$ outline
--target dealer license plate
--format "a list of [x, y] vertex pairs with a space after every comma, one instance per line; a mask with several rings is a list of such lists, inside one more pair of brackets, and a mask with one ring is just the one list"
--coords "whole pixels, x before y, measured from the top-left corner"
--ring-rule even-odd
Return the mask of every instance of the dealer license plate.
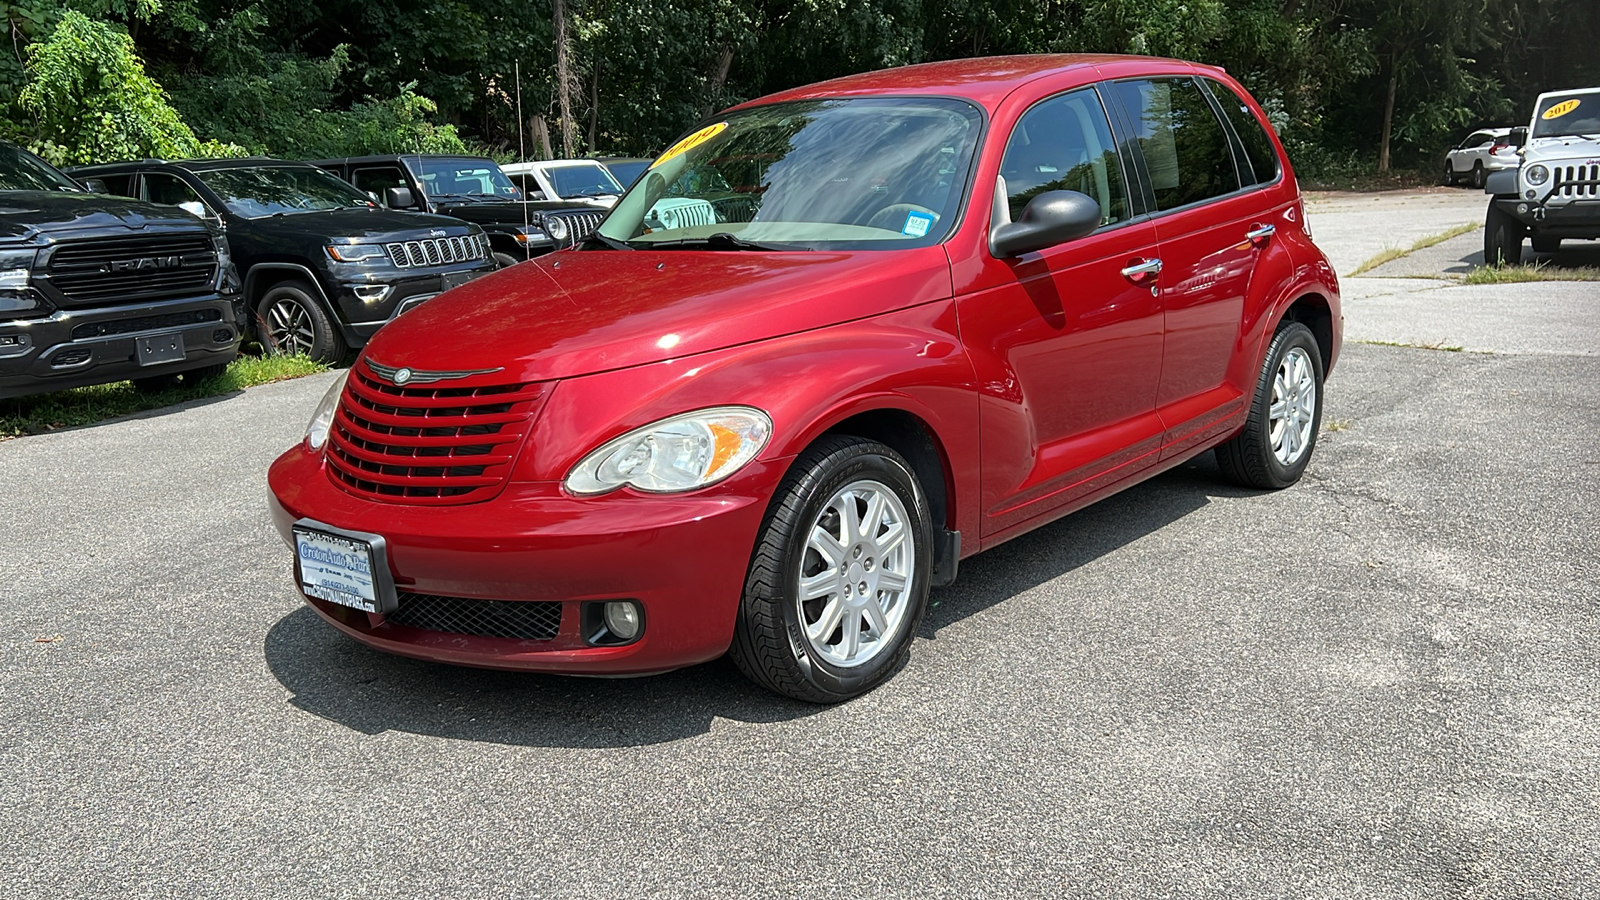
[[310, 597], [374, 613], [384, 611], [377, 555], [369, 541], [296, 526], [293, 530], [302, 592]]
[[182, 333], [136, 338], [136, 358], [139, 365], [144, 366], [181, 361], [185, 360], [185, 348]]

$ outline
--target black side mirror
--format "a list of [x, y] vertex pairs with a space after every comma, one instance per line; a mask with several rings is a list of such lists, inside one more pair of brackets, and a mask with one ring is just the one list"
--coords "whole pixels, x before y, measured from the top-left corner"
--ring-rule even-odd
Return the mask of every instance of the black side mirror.
[[385, 189], [384, 194], [385, 205], [392, 209], [413, 209], [416, 205], [416, 200], [410, 188], [403, 187], [390, 187]]
[[103, 180], [95, 178], [88, 178], [86, 179], [81, 179], [80, 183], [87, 191], [98, 194], [110, 194], [109, 189]]
[[1509, 137], [1510, 143], [1519, 148], [1527, 146], [1529, 137], [1529, 131], [1527, 127], [1523, 126], [1519, 126], [1511, 129]]
[[[1039, 194], [1028, 203], [1018, 221], [992, 226], [989, 240], [991, 251], [997, 258], [1018, 256], [1088, 235], [1101, 225], [1102, 212], [1098, 202], [1084, 194], [1075, 191], [1057, 190]], [[1005, 203], [1004, 196], [996, 196], [996, 203]]]

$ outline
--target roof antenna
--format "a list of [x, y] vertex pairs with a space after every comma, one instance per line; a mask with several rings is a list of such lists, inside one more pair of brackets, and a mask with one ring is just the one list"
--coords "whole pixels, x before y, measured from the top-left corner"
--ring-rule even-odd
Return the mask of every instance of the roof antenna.
[[[526, 162], [524, 130], [520, 77], [520, 60], [514, 61], [516, 85], [516, 109], [518, 129], [519, 146], [518, 163]], [[523, 173], [520, 177], [521, 181], [521, 204], [524, 216], [524, 230], [522, 236], [525, 241], [528, 233], [531, 229], [526, 186], [527, 174]], [[531, 257], [526, 242], [523, 246], [526, 259]]]

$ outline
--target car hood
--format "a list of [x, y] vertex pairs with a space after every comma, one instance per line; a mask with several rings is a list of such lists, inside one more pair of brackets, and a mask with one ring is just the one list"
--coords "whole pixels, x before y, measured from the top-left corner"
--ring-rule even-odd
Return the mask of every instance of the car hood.
[[666, 250], [558, 252], [491, 274], [441, 295], [381, 329], [368, 345], [366, 355], [385, 365], [439, 371], [503, 368], [520, 382], [559, 379], [686, 356], [813, 329], [951, 297], [949, 262], [941, 246], [905, 250], [836, 252], [786, 252]]
[[378, 243], [434, 237], [459, 236], [478, 231], [466, 223], [451, 217], [419, 213], [394, 211], [380, 207], [309, 211], [248, 219], [249, 228], [262, 234], [283, 234], [291, 236], [320, 235], [329, 239], [362, 243]]
[[1578, 136], [1564, 136], [1566, 137], [1542, 138], [1532, 142], [1524, 150], [1524, 161], [1529, 162], [1557, 159], [1568, 160], [1581, 157], [1584, 164], [1600, 164], [1600, 141]]
[[46, 242], [52, 239], [73, 237], [82, 231], [113, 232], [124, 230], [135, 233], [169, 230], [211, 230], [199, 218], [179, 208], [160, 206], [136, 200], [89, 193], [30, 191], [0, 191], [0, 240], [17, 241], [35, 240]]

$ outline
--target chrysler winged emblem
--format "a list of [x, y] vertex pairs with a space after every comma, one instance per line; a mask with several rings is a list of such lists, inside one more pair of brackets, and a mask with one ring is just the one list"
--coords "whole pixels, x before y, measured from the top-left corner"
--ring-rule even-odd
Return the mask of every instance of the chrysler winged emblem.
[[503, 367], [475, 370], [432, 371], [415, 369], [407, 367], [394, 367], [383, 365], [369, 358], [365, 362], [368, 369], [376, 375], [398, 386], [410, 384], [429, 384], [441, 381], [464, 378], [469, 376], [491, 374], [503, 371]]

